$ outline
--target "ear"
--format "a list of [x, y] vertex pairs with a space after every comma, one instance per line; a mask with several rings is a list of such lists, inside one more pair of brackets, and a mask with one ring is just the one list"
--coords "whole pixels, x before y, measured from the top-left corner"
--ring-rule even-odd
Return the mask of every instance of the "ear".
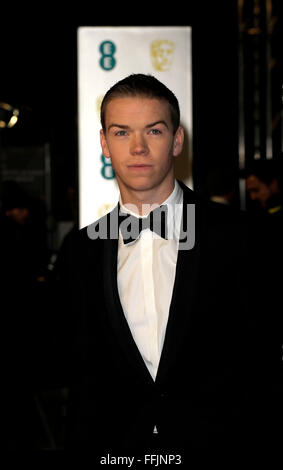
[[102, 128], [100, 131], [100, 141], [103, 155], [107, 158], [110, 158], [110, 153], [107, 142], [105, 134]]
[[176, 132], [174, 137], [173, 150], [173, 156], [176, 157], [181, 153], [183, 147], [184, 139], [184, 128], [181, 126], [179, 126]]
[[280, 190], [279, 183], [277, 178], [273, 178], [270, 184], [269, 183], [269, 188], [271, 192], [271, 194], [276, 194], [280, 192]]

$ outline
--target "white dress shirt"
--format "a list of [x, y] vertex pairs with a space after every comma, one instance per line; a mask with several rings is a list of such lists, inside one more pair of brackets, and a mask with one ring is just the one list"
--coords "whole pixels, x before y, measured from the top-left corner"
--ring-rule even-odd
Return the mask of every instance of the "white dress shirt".
[[[134, 340], [153, 379], [155, 380], [164, 341], [175, 277], [183, 202], [183, 191], [175, 178], [174, 190], [162, 204], [168, 206], [168, 240], [163, 239], [157, 234], [148, 229], [142, 231], [139, 238], [133, 243], [124, 245], [121, 233], [119, 233], [119, 239], [117, 273], [118, 290], [122, 307]], [[138, 214], [132, 212], [124, 206], [120, 198], [121, 211], [138, 216]]]

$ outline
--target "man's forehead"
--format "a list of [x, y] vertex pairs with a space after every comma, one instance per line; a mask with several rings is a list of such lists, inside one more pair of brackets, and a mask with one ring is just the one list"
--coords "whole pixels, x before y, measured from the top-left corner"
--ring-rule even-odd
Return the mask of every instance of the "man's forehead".
[[[106, 108], [106, 120], [109, 125], [114, 118], [115, 122], [118, 118], [123, 124], [123, 120], [127, 121], [135, 117], [146, 122], [148, 119], [150, 122], [162, 120], [168, 123], [168, 127], [171, 123], [171, 118], [169, 104], [165, 100], [156, 98], [136, 97], [116, 97], [110, 100]], [[128, 125], [128, 122], [124, 123]]]
[[259, 180], [259, 179], [256, 175], [252, 174], [247, 177], [247, 181], [252, 182], [258, 182]]
[[259, 184], [264, 183], [255, 175], [252, 174], [247, 177], [246, 182], [248, 187], [258, 186]]

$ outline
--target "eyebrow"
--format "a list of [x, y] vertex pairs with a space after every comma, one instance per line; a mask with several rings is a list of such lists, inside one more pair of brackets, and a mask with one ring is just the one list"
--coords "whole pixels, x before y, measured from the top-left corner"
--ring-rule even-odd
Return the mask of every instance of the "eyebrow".
[[156, 126], [158, 124], [162, 124], [169, 129], [168, 125], [164, 120], [160, 120], [158, 121], [157, 121], [147, 125], [146, 128], [150, 128]]
[[[168, 124], [163, 120], [158, 120], [160, 121], [156, 121], [145, 126], [146, 129], [153, 127], [159, 124], [161, 124], [165, 125], [166, 128], [169, 129]], [[126, 129], [124, 130], [130, 129], [130, 126], [121, 124], [113, 123], [108, 126], [108, 132], [112, 127], [116, 127], [122, 129]]]
[[108, 131], [113, 127], [117, 127], [123, 129], [129, 129], [129, 126], [127, 125], [125, 125], [113, 123], [108, 126]]

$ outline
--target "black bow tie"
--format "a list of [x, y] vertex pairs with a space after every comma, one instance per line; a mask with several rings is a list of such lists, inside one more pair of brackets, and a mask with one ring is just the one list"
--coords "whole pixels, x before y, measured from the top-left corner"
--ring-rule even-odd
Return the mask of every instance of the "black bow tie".
[[141, 231], [148, 228], [152, 231], [156, 233], [163, 238], [166, 239], [168, 238], [167, 220], [168, 208], [166, 204], [157, 208], [150, 212], [148, 216], [143, 218], [136, 217], [130, 214], [120, 213], [120, 204], [119, 207], [119, 225], [123, 239], [125, 245], [133, 242], [139, 238]]

